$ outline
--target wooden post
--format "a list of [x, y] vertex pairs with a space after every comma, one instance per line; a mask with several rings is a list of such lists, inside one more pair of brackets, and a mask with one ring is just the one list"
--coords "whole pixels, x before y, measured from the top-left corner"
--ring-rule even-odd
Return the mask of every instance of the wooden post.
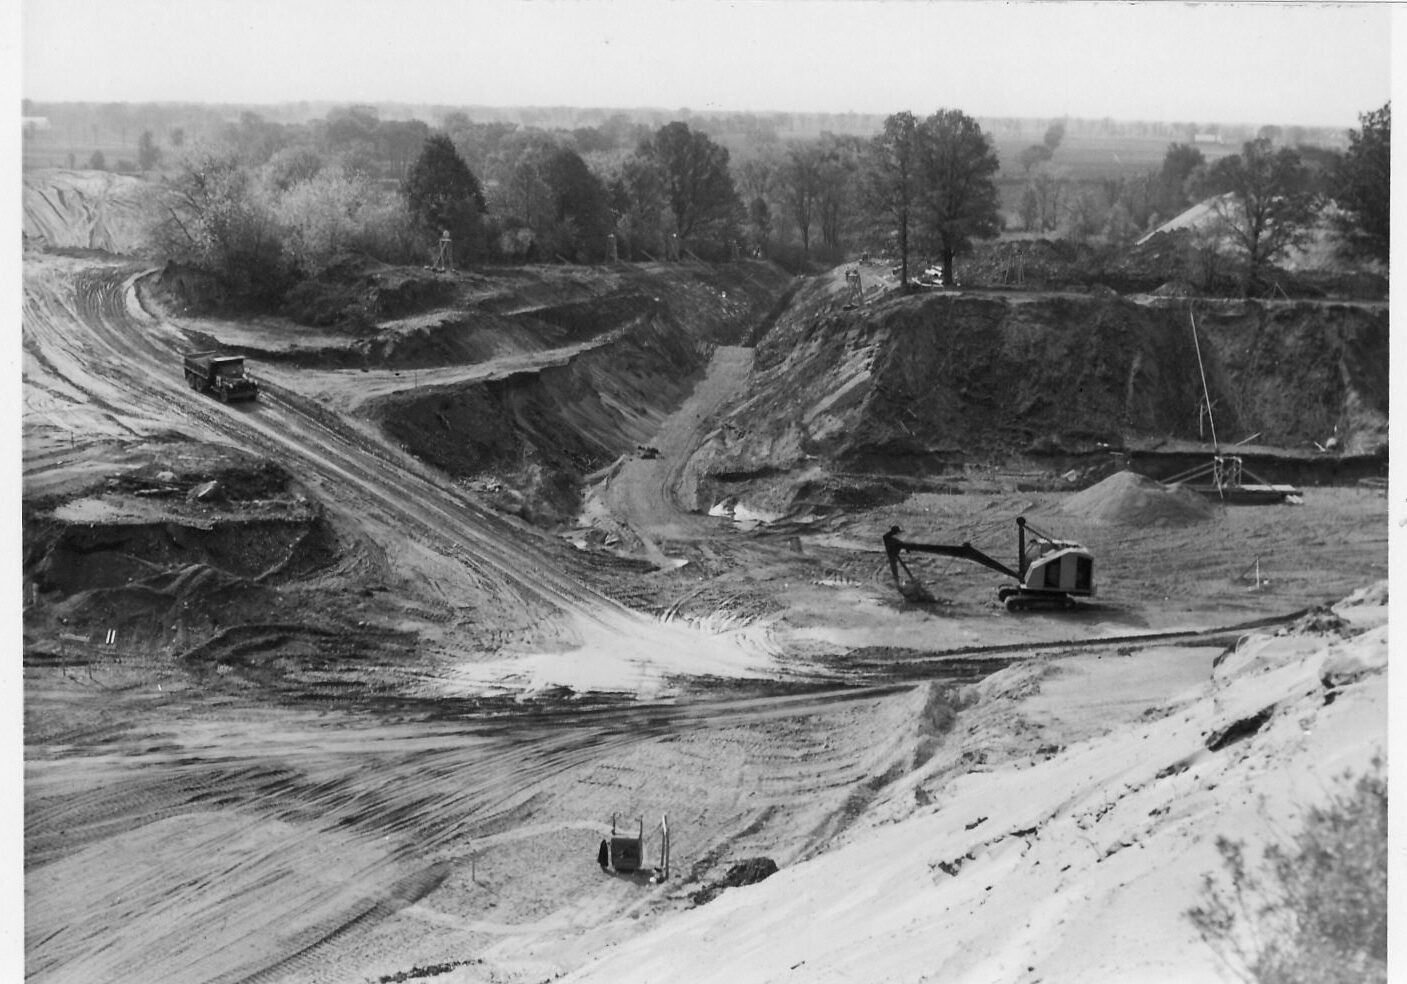
[[669, 878], [670, 862], [670, 837], [667, 818], [667, 814], [662, 816], [661, 867], [663, 871], [663, 877], [666, 882]]

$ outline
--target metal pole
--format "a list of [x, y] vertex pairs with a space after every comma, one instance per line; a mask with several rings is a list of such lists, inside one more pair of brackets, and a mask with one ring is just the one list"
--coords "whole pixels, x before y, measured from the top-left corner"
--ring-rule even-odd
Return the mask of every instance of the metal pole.
[[1196, 328], [1194, 315], [1191, 306], [1189, 306], [1189, 320], [1191, 324], [1195, 350], [1199, 364], [1199, 370], [1204, 391], [1204, 396], [1206, 401], [1208, 422], [1212, 433], [1214, 448], [1219, 454], [1219, 444], [1216, 436], [1214, 420], [1211, 411], [1211, 402]]

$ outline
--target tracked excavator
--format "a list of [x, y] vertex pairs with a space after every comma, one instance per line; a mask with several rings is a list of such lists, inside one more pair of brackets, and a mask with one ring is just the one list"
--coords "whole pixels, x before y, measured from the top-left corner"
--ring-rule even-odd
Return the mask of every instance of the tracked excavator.
[[[1030, 525], [1024, 517], [1018, 517], [1018, 558], [1015, 570], [966, 542], [959, 545], [919, 543], [900, 539], [901, 528], [894, 526], [882, 537], [892, 576], [901, 594], [908, 600], [933, 600], [901, 557], [902, 552], [927, 553], [971, 560], [1015, 580], [1017, 585], [1005, 585], [998, 590], [998, 599], [1011, 611], [1038, 609], [1069, 609], [1077, 606], [1077, 598], [1094, 597], [1093, 555], [1081, 545], [1049, 536]], [[898, 573], [901, 566], [908, 578], [902, 582]]]

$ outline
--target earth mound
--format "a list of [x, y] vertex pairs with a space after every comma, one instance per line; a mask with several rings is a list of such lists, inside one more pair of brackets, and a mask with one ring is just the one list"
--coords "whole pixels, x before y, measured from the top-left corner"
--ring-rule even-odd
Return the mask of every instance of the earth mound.
[[1160, 526], [1184, 526], [1206, 521], [1214, 515], [1214, 507], [1206, 499], [1191, 490], [1169, 486], [1130, 471], [1120, 471], [1068, 499], [1061, 508], [1063, 512], [1089, 521], [1121, 525]]

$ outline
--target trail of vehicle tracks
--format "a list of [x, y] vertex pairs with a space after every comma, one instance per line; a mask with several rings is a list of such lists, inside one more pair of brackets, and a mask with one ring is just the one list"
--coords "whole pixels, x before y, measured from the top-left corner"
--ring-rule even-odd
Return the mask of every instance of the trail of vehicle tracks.
[[104, 407], [114, 421], [141, 420], [149, 431], [169, 425], [173, 417], [186, 427], [277, 459], [331, 507], [353, 516], [418, 579], [442, 592], [449, 615], [462, 621], [459, 645], [466, 650], [488, 638], [507, 644], [513, 658], [549, 654], [549, 658], [497, 661], [481, 673], [467, 667], [456, 685], [530, 687], [592, 682], [590, 667], [569, 665], [560, 655], [575, 650], [589, 663], [593, 652], [610, 654], [611, 669], [648, 682], [702, 658], [724, 674], [774, 672], [766, 646], [754, 638], [709, 636], [681, 624], [665, 624], [625, 609], [567, 572], [536, 545], [537, 534], [486, 509], [386, 442], [375, 442], [344, 420], [286, 388], [269, 385], [258, 403], [224, 406], [183, 388], [179, 366], [182, 336], [141, 309], [132, 286], [145, 272], [124, 266], [82, 270], [70, 279], [55, 276], [26, 290], [25, 351], [47, 378], [60, 378], [82, 395], [75, 403]]
[[[852, 787], [905, 757], [906, 689], [876, 688], [574, 710], [505, 704], [492, 713], [443, 701], [389, 701], [370, 711], [270, 707], [246, 700], [212, 702], [191, 691], [158, 692], [131, 669], [106, 668], [94, 680], [52, 674], [31, 684], [31, 704], [39, 714], [73, 700], [99, 700], [117, 724], [93, 747], [83, 735], [52, 731], [26, 764], [27, 947], [33, 980], [266, 981], [343, 980], [504, 949], [495, 964], [522, 967], [527, 953], [566, 936], [585, 946], [629, 909], [676, 904], [691, 868], [751, 848], [785, 857], [807, 848], [817, 813], [842, 813]], [[675, 834], [675, 880], [656, 890], [603, 876], [594, 866], [595, 845], [615, 812], [652, 827], [668, 812]]]
[[[594, 928], [660, 898], [628, 882], [601, 881], [593, 851], [608, 816], [671, 813], [681, 822], [680, 863], [702, 862], [745, 831], [794, 827], [786, 837], [802, 843], [818, 796], [842, 802], [846, 788], [869, 773], [875, 742], [812, 747], [810, 721], [819, 716], [870, 726], [854, 702], [883, 706], [888, 691], [681, 707], [663, 705], [551, 715], [508, 704], [496, 711], [446, 698], [386, 703], [373, 712], [316, 701], [312, 712], [201, 692], [157, 658], [91, 665], [85, 675], [32, 663], [27, 684], [26, 909], [28, 977], [46, 981], [216, 981], [343, 980], [379, 965], [389, 972], [512, 943], [500, 966], [565, 931], [586, 946]], [[715, 636], [625, 610], [569, 572], [531, 532], [486, 510], [405, 456], [286, 387], [270, 386], [256, 405], [226, 406], [185, 389], [179, 368], [183, 334], [141, 309], [133, 286], [145, 271], [126, 264], [43, 262], [26, 273], [24, 319], [26, 392], [25, 453], [34, 480], [56, 460], [46, 451], [98, 435], [149, 437], [174, 430], [262, 453], [280, 462], [332, 510], [376, 540], [404, 581], [421, 583], [455, 621], [438, 646], [461, 667], [435, 684], [444, 694], [529, 689], [593, 678], [589, 665], [599, 660], [613, 689], [649, 691], [661, 678], [705, 664], [719, 676], [776, 674], [768, 651], [745, 636]], [[481, 646], [487, 637], [501, 643], [490, 662]]]

